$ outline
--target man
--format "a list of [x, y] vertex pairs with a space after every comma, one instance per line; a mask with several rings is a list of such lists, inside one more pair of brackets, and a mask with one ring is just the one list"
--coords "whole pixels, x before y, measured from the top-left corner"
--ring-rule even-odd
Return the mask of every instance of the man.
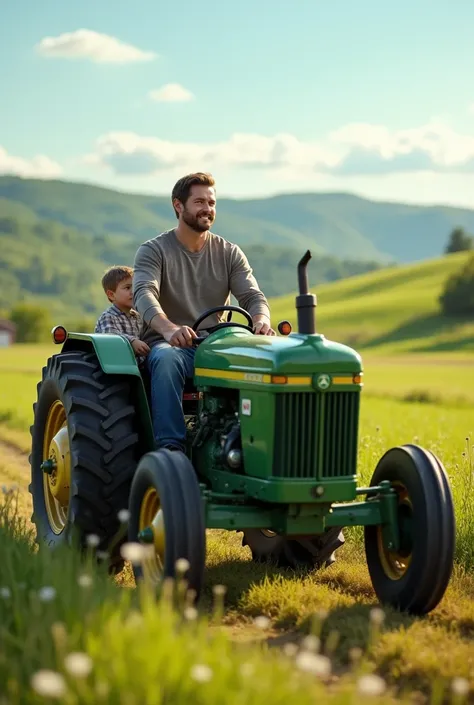
[[[185, 450], [185, 426], [182, 408], [182, 394], [186, 377], [193, 377], [195, 348], [192, 341], [199, 335], [190, 328], [194, 321], [207, 309], [229, 303], [232, 292], [240, 306], [249, 312], [253, 320], [255, 334], [276, 335], [271, 326], [269, 305], [258, 285], [242, 249], [210, 231], [216, 215], [216, 198], [215, 181], [210, 174], [198, 172], [181, 177], [172, 190], [172, 203], [178, 222], [178, 226], [142, 244], [137, 251], [134, 264], [134, 306], [143, 319], [144, 331], [140, 338], [152, 348], [146, 359], [151, 378], [151, 398], [154, 433], [158, 447]], [[214, 314], [204, 321], [199, 332], [219, 322], [223, 315]]]

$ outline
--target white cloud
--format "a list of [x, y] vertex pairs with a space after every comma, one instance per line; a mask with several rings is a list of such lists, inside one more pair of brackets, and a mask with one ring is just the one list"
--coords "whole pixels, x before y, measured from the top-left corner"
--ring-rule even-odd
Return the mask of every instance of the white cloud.
[[36, 47], [39, 53], [47, 57], [85, 58], [98, 63], [123, 63], [141, 62], [153, 60], [156, 56], [154, 52], [142, 50], [132, 45], [121, 41], [115, 37], [86, 29], [80, 29], [73, 32], [67, 32], [55, 37], [44, 37]]
[[6, 174], [19, 176], [25, 178], [40, 178], [42, 179], [55, 178], [62, 174], [62, 169], [60, 165], [44, 155], [38, 155], [29, 160], [24, 158], [11, 155], [0, 145], [0, 174]]
[[175, 83], [170, 83], [163, 86], [159, 89], [152, 90], [149, 92], [149, 96], [153, 101], [162, 102], [184, 102], [193, 100], [194, 96], [190, 91], [179, 84]]
[[97, 142], [95, 152], [86, 158], [87, 162], [103, 165], [120, 175], [133, 174], [150, 175], [175, 168], [209, 170], [222, 167], [272, 170], [287, 178], [297, 177], [304, 179], [317, 175], [360, 176], [387, 175], [391, 173], [474, 173], [474, 136], [459, 134], [440, 121], [431, 121], [425, 126], [401, 130], [391, 130], [385, 126], [360, 123], [350, 124], [332, 132], [324, 139], [305, 142], [290, 134], [283, 133], [272, 136], [243, 133], [232, 134], [227, 140], [212, 143], [186, 142], [175, 142], [152, 136], [142, 136], [132, 132], [113, 132], [101, 136]]
[[387, 127], [362, 123], [350, 124], [330, 134], [329, 139], [335, 146], [345, 146], [348, 151], [337, 167], [337, 173], [386, 173], [398, 171], [408, 172], [419, 171], [434, 171], [455, 172], [472, 170], [474, 155], [474, 136], [458, 134], [442, 122], [433, 120], [424, 126], [395, 131], [391, 131]]
[[226, 141], [210, 143], [174, 142], [154, 137], [145, 137], [129, 132], [114, 132], [105, 135], [98, 139], [95, 153], [84, 158], [87, 162], [105, 165], [118, 174], [140, 174], [148, 175], [171, 168], [208, 169], [218, 166], [230, 166], [248, 168], [265, 168], [282, 169], [295, 167], [312, 171], [316, 165], [326, 167], [335, 162], [330, 152], [314, 143], [303, 143], [290, 134], [281, 134], [271, 137], [254, 134], [234, 134]]

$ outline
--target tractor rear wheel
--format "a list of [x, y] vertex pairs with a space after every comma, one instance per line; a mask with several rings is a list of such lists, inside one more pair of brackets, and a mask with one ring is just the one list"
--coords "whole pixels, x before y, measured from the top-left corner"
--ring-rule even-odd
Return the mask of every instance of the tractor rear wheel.
[[396, 608], [417, 615], [426, 614], [434, 609], [443, 597], [452, 573], [455, 549], [455, 516], [452, 496], [447, 474], [441, 462], [433, 453], [415, 445], [409, 444], [390, 449], [382, 456], [372, 476], [371, 487], [385, 480], [390, 481], [398, 496], [399, 546], [397, 551], [389, 550], [384, 541], [381, 526], [366, 526], [364, 530], [366, 558], [373, 586], [379, 600]]
[[131, 386], [126, 377], [105, 375], [94, 353], [74, 351], [51, 356], [43, 370], [42, 379], [37, 388], [37, 400], [33, 407], [34, 422], [31, 428], [32, 442], [30, 491], [33, 503], [32, 521], [36, 526], [38, 544], [53, 549], [61, 545], [78, 545], [80, 549], [88, 546], [88, 536], [93, 534], [96, 551], [110, 552], [108, 559], [111, 572], [121, 571], [124, 562], [120, 555], [121, 540], [112, 545], [120, 529], [119, 511], [128, 508], [129, 490], [137, 462], [138, 436], [134, 427], [135, 413], [131, 398]]
[[328, 530], [323, 535], [313, 536], [297, 536], [291, 537], [280, 535], [268, 530], [260, 529], [246, 529], [243, 533], [242, 546], [248, 545], [252, 554], [252, 558], [255, 562], [272, 563], [281, 568], [304, 569], [310, 570], [329, 566], [335, 561], [334, 552], [344, 544], [345, 540], [341, 529], [336, 527]]
[[180, 573], [187, 583], [187, 591], [193, 591], [195, 602], [199, 599], [203, 583], [206, 555], [206, 534], [203, 502], [197, 477], [192, 464], [186, 455], [180, 451], [163, 448], [146, 454], [141, 458], [132, 483], [129, 504], [130, 517], [128, 538], [131, 543], [140, 542], [151, 547], [151, 552], [133, 566], [136, 581], [142, 580], [149, 585], [159, 587], [166, 578], [175, 579], [178, 573], [176, 564], [179, 559], [185, 559], [190, 565]]

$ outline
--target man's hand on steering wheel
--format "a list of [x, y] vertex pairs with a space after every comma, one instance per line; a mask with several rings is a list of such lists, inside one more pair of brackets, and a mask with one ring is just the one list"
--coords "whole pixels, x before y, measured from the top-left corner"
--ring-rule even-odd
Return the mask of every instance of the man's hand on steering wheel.
[[164, 335], [165, 340], [172, 346], [179, 347], [192, 347], [194, 339], [198, 337], [195, 331], [190, 327], [185, 325], [176, 328], [176, 329], [168, 331]]

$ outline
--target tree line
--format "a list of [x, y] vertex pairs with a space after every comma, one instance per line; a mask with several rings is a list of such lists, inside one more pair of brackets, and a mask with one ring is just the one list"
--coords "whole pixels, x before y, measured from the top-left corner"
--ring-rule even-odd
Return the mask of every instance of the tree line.
[[[474, 315], [474, 252], [464, 264], [447, 279], [443, 290], [439, 298], [439, 302], [443, 313], [448, 316], [455, 317], [462, 317]], [[474, 250], [474, 237], [465, 232], [463, 228], [458, 227], [452, 231], [445, 249], [445, 254], [448, 255], [461, 252]]]

